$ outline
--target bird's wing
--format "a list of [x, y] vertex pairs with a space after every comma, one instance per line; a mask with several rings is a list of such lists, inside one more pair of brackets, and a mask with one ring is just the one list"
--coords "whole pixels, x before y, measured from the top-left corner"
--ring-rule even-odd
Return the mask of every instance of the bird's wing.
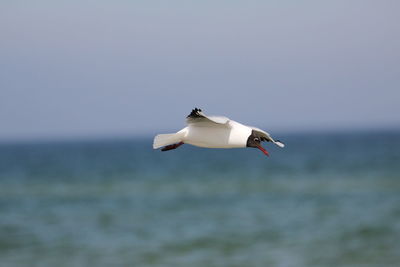
[[283, 143], [278, 140], [274, 140], [270, 135], [270, 134], [260, 129], [255, 127], [251, 127], [252, 129], [260, 139], [262, 141], [272, 142], [278, 146], [282, 148], [285, 146]]
[[186, 120], [187, 124], [192, 124], [198, 126], [209, 126], [230, 127], [229, 124], [230, 119], [226, 117], [220, 116], [206, 116], [201, 110], [201, 109], [196, 108], [192, 110], [192, 112], [187, 116]]

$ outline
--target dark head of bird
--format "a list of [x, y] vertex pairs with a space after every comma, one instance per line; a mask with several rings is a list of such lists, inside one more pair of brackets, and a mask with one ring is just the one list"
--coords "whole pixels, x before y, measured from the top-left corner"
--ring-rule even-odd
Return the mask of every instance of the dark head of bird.
[[267, 150], [261, 146], [261, 142], [267, 140], [259, 134], [253, 130], [250, 136], [248, 137], [246, 147], [250, 147], [257, 148], [263, 152], [266, 156], [269, 156], [269, 154]]

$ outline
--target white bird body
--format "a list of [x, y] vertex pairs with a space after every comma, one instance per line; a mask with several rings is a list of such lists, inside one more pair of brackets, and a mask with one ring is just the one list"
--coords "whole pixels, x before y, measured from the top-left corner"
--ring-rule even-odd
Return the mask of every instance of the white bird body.
[[187, 122], [188, 126], [173, 134], [161, 134], [156, 136], [154, 140], [153, 147], [155, 149], [163, 147], [162, 151], [174, 149], [183, 144], [189, 144], [200, 147], [211, 148], [235, 148], [254, 147], [258, 148], [268, 156], [268, 152], [260, 145], [260, 141], [270, 141], [283, 148], [284, 144], [278, 141], [273, 140], [271, 136], [266, 132], [254, 127], [247, 126], [232, 120], [226, 117], [216, 116], [207, 116], [200, 111], [202, 110], [195, 108], [187, 118]]
[[227, 125], [216, 126], [212, 127], [207, 127], [207, 125], [203, 125], [191, 124], [185, 128], [181, 130], [185, 132], [182, 142], [196, 146], [208, 148], [242, 148], [246, 147], [246, 143], [247, 139], [251, 133], [251, 128], [237, 122], [230, 120]]

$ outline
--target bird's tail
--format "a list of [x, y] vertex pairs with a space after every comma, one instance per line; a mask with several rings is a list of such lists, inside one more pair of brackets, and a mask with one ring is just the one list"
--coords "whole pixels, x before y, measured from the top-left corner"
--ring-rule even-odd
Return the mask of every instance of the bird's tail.
[[182, 135], [178, 132], [179, 133], [169, 134], [160, 134], [156, 136], [155, 136], [153, 144], [153, 149], [155, 149], [169, 145], [181, 142], [182, 140]]

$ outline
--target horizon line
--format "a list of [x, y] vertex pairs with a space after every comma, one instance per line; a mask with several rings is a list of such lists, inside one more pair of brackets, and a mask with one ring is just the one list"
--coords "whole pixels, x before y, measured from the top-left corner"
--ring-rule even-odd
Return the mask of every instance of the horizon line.
[[[0, 145], [19, 144], [51, 143], [76, 142], [91, 142], [123, 140], [142, 139], [153, 139], [155, 134], [152, 130], [147, 132], [135, 133], [112, 133], [106, 134], [102, 133], [61, 135], [44, 135], [30, 136], [8, 137], [0, 137]], [[304, 135], [308, 134], [312, 135], [325, 134], [340, 134], [361, 133], [359, 134], [384, 132], [387, 133], [400, 133], [400, 126], [394, 126], [380, 127], [342, 127], [302, 129], [281, 129], [273, 132], [273, 136], [280, 135]], [[165, 131], [161, 130], [159, 133], [170, 132], [174, 131]]]

